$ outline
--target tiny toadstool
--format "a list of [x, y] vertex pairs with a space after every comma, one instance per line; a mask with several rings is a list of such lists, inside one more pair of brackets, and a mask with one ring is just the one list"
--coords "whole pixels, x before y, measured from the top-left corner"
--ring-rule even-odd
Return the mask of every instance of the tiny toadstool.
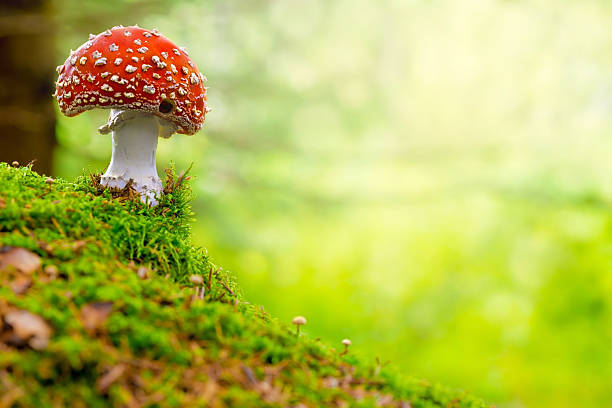
[[194, 274], [190, 276], [190, 282], [197, 286], [195, 288], [195, 298], [199, 299], [203, 299], [204, 297], [204, 287], [202, 286], [204, 282], [203, 276], [195, 274]]
[[201, 73], [183, 48], [179, 47], [155, 30], [149, 30], [134, 26], [116, 26], [97, 35], [91, 35], [88, 41], [71, 53], [63, 65], [57, 66], [58, 78], [55, 95], [62, 113], [70, 117], [95, 108], [111, 109], [108, 123], [98, 129], [103, 135], [112, 132], [112, 158], [106, 171], [101, 177], [101, 185], [123, 189], [132, 180], [131, 186], [140, 193], [141, 201], [154, 205], [162, 191], [162, 184], [156, 170], [156, 153], [158, 137], [168, 138], [175, 133], [191, 135], [197, 132], [203, 125], [208, 108], [206, 104], [206, 77]]
[[202, 285], [203, 283], [203, 278], [201, 275], [197, 275], [195, 274], [190, 276], [190, 282], [197, 285]]
[[292, 324], [296, 325], [297, 331], [297, 336], [299, 336], [300, 328], [301, 325], [305, 325], [307, 322], [305, 317], [301, 316], [297, 316], [293, 318], [292, 323]]
[[341, 343], [343, 344], [345, 348], [343, 352], [340, 354], [344, 354], [348, 353], [348, 349], [349, 347], [352, 343], [350, 339], [343, 339]]

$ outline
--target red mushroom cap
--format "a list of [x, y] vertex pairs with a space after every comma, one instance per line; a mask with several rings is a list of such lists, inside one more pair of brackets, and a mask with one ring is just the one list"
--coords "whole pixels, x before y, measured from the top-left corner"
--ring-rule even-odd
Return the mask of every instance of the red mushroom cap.
[[206, 103], [206, 87], [202, 86], [206, 79], [199, 71], [184, 49], [179, 47], [155, 30], [149, 30], [134, 26], [126, 27], [118, 26], [97, 35], [90, 35], [90, 39], [76, 50], [72, 51], [66, 62], [57, 69], [59, 76], [56, 86], [56, 97], [63, 114], [72, 117], [90, 109], [99, 108], [133, 110], [149, 112], [173, 123], [177, 126], [177, 133], [194, 134], [201, 128], [208, 110]]

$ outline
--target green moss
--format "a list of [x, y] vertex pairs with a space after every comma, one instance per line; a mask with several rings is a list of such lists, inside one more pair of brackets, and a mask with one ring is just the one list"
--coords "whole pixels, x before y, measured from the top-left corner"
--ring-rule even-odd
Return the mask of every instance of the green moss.
[[[52, 330], [47, 346], [38, 350], [11, 340], [13, 328], [5, 322], [0, 332], [0, 386], [9, 406], [69, 406], [78, 407], [133, 406], [167, 407], [198, 406], [333, 406], [347, 403], [351, 406], [484, 407], [485, 403], [468, 395], [399, 376], [387, 368], [362, 362], [349, 353], [345, 355], [306, 337], [297, 338], [293, 330], [243, 300], [231, 276], [212, 264], [204, 250], [190, 243], [190, 190], [184, 183], [177, 183], [155, 208], [149, 208], [139, 202], [114, 198], [109, 191], [101, 191], [85, 176], [72, 183], [60, 179], [49, 183], [26, 167], [14, 168], [0, 163], [0, 247], [23, 247], [39, 255], [43, 265], [32, 273], [20, 273], [10, 268], [0, 271], [0, 315], [20, 308], [42, 317]], [[203, 275], [204, 298], [197, 297], [190, 275]], [[20, 290], [14, 285], [25, 280], [29, 286]]]

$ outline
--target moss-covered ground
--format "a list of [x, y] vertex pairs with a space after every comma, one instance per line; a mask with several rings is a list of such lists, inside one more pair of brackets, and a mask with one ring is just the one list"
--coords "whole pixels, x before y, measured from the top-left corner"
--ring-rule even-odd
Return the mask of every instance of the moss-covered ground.
[[447, 407], [486, 407], [485, 403], [469, 395], [398, 375], [390, 365], [361, 362], [350, 349], [335, 349], [314, 339], [296, 335], [295, 328], [271, 318], [262, 308], [245, 302], [231, 276], [211, 262], [205, 250], [190, 243], [190, 191], [185, 177], [167, 176], [165, 194], [155, 209], [97, 186], [95, 177], [82, 177], [74, 182], [46, 179], [27, 168], [0, 164], [0, 407], [145, 407], [223, 406], [236, 407], [281, 406], [308, 407], [322, 406]]

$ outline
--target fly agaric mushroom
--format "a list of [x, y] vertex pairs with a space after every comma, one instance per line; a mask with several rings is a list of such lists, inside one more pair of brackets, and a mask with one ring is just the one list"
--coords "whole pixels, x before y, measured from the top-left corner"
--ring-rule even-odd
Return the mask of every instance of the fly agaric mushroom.
[[155, 159], [158, 137], [168, 138], [175, 133], [192, 135], [200, 129], [209, 110], [206, 104], [206, 78], [197, 68], [184, 49], [179, 47], [155, 30], [149, 30], [134, 26], [116, 26], [97, 35], [90, 34], [89, 40], [71, 53], [65, 63], [57, 67], [58, 77], [55, 95], [62, 113], [70, 117], [95, 108], [111, 109], [108, 123], [98, 129], [101, 134], [112, 133], [113, 145], [110, 165], [101, 177], [101, 184], [108, 187], [124, 188], [132, 179], [132, 187], [140, 193], [142, 201], [157, 205], [156, 197], [161, 194], [162, 184], [157, 172]]

